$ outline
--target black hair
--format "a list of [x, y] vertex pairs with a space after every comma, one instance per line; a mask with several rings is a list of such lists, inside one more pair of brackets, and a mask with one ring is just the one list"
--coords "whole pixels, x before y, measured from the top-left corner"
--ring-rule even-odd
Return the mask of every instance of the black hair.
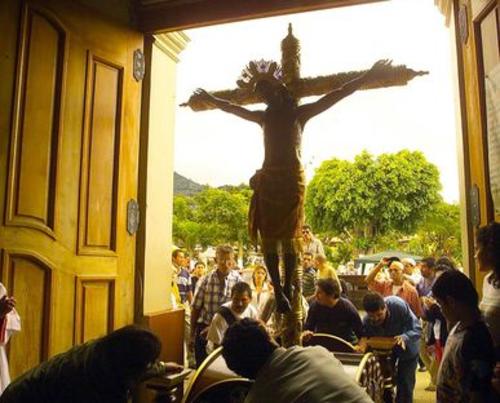
[[319, 288], [326, 294], [331, 297], [338, 298], [340, 297], [340, 288], [338, 282], [331, 278], [326, 278], [322, 279], [319, 279], [316, 284], [318, 288]]
[[434, 268], [434, 271], [435, 273], [448, 271], [449, 270], [455, 270], [457, 269], [453, 268], [447, 264], [445, 264], [439, 263], [441, 264], [437, 264]]
[[454, 262], [449, 257], [445, 256], [441, 256], [435, 263], [436, 267], [435, 270], [437, 270], [437, 266], [442, 265], [448, 266], [451, 269], [455, 270], [456, 268], [456, 266]]
[[388, 266], [394, 262], [401, 262], [401, 259], [400, 258], [396, 256], [392, 256], [387, 258], [388, 262]]
[[252, 275], [252, 281], [254, 286], [256, 286], [255, 277], [255, 272], [256, 274], [257, 270], [261, 270], [265, 272], [266, 278], [265, 276], [264, 282], [268, 281], [269, 277], [268, 271], [267, 270], [265, 266], [261, 265], [256, 265], [253, 270]]
[[216, 249], [216, 256], [218, 256], [222, 254], [234, 254], [234, 252], [233, 248], [229, 245], [218, 245]]
[[273, 341], [262, 323], [250, 318], [245, 318], [234, 323], [227, 329], [222, 342], [223, 349], [222, 354], [228, 367], [237, 374], [250, 379], [255, 379], [258, 372], [266, 362], [270, 356], [277, 347], [277, 344]]
[[185, 252], [181, 249], [175, 249], [172, 253], [172, 258], [175, 259], [176, 259], [179, 254], [179, 253], [183, 253]]
[[121, 379], [125, 385], [138, 380], [141, 376], [148, 368], [152, 364], [158, 359], [161, 349], [161, 343], [158, 337], [149, 330], [135, 325], [128, 325], [110, 333], [96, 341], [96, 351], [112, 372], [117, 379]]
[[245, 282], [241, 281], [234, 284], [234, 285], [231, 290], [231, 297], [232, 297], [236, 294], [241, 295], [246, 292], [247, 292], [249, 297], [251, 298], [252, 296], [252, 292], [251, 287]]
[[376, 292], [369, 292], [364, 296], [363, 301], [363, 307], [366, 312], [375, 312], [382, 309], [386, 307], [384, 299], [381, 294], [380, 294]]
[[493, 267], [493, 273], [489, 281], [497, 287], [500, 287], [500, 223], [495, 222], [493, 221], [479, 229], [476, 238], [478, 245], [483, 249], [483, 253], [486, 253], [490, 260]]
[[421, 260], [421, 263], [425, 264], [429, 269], [434, 269], [436, 265], [436, 261], [434, 257], [426, 257]]
[[452, 298], [472, 308], [478, 309], [478, 305], [479, 299], [478, 294], [473, 284], [469, 278], [458, 270], [447, 270], [441, 274], [441, 275], [435, 282], [432, 288], [432, 292], [434, 297], [444, 300], [448, 297]]
[[199, 265], [203, 265], [201, 266], [206, 267], [205, 263], [202, 261], [197, 261], [194, 266], [195, 267]]

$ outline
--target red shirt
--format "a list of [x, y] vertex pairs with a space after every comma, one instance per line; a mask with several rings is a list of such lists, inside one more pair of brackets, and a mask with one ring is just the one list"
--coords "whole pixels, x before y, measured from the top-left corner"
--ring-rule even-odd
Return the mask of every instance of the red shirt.
[[[399, 297], [408, 303], [413, 312], [417, 317], [421, 317], [423, 315], [423, 311], [417, 290], [411, 283], [405, 280], [402, 285], [402, 286], [395, 295]], [[384, 297], [393, 295], [393, 280], [372, 280], [367, 287], [371, 290], [380, 293]]]

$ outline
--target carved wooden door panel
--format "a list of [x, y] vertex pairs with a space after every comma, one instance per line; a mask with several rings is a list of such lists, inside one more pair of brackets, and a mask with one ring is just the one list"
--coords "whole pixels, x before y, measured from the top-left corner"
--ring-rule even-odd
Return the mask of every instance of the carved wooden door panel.
[[455, 15], [457, 30], [457, 42], [459, 46], [459, 60], [462, 85], [462, 108], [464, 120], [464, 153], [466, 172], [467, 199], [469, 219], [469, 265], [472, 269], [470, 273], [478, 290], [482, 291], [482, 284], [485, 273], [481, 273], [473, 260], [476, 229], [494, 219], [500, 220], [500, 167], [498, 133], [498, 105], [494, 102], [495, 92], [490, 89], [497, 88], [500, 76], [500, 12], [497, 0], [461, 0], [456, 2]]
[[0, 208], [4, 215], [0, 229], [1, 279], [10, 293], [16, 297], [23, 328], [10, 342], [9, 355], [11, 372], [14, 377], [55, 353], [133, 321], [135, 237], [127, 232], [127, 202], [137, 197], [138, 140], [141, 85], [132, 76], [134, 49], [142, 48], [142, 35], [123, 25], [109, 21], [96, 12], [70, 1], [61, 0], [29, 1], [4, 0], [0, 6], [0, 35], [6, 44], [0, 62], [0, 73], [5, 84], [0, 86]]

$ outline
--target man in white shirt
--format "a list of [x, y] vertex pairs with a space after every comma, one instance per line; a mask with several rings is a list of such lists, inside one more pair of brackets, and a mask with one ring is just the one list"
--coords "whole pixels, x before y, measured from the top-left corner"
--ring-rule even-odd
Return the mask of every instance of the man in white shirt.
[[231, 288], [231, 301], [224, 303], [214, 316], [209, 327], [207, 335], [207, 353], [209, 353], [222, 344], [223, 337], [228, 327], [235, 322], [244, 318], [258, 319], [259, 315], [256, 308], [251, 304], [252, 298], [252, 291], [250, 286], [244, 282], [238, 282]]
[[278, 346], [265, 329], [261, 323], [251, 319], [242, 319], [229, 327], [223, 339], [223, 356], [229, 369], [244, 377], [255, 380], [246, 398], [245, 403], [351, 403], [367, 403], [372, 401], [363, 389], [344, 372], [342, 365], [332, 354], [321, 346], [305, 347], [294, 346], [287, 349]]

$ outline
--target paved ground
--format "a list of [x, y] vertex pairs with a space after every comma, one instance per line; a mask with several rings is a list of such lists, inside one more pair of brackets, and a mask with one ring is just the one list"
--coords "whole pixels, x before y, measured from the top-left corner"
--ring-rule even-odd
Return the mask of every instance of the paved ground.
[[414, 393], [414, 403], [432, 403], [436, 402], [436, 396], [434, 392], [425, 391], [425, 388], [429, 385], [430, 377], [428, 373], [417, 372], [417, 378], [416, 385]]

